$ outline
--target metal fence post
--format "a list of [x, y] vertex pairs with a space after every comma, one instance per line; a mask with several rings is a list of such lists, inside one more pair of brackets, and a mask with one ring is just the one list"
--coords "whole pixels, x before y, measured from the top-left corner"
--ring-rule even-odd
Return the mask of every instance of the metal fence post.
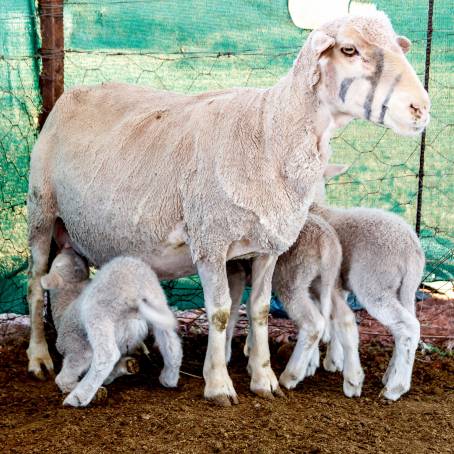
[[[421, 222], [422, 199], [423, 191], [424, 169], [424, 165], [426, 142], [426, 131], [424, 131], [421, 136], [420, 153], [420, 158], [418, 178], [418, 185], [417, 204], [416, 217], [415, 230], [418, 236], [420, 236]], [[425, 67], [424, 86], [427, 92], [429, 91], [430, 65], [433, 25], [433, 14], [434, 0], [428, 0], [428, 10], [427, 33], [426, 54]]]
[[40, 26], [42, 41], [42, 45], [40, 52], [42, 63], [41, 73], [39, 79], [40, 90], [42, 98], [42, 110], [39, 116], [39, 129], [41, 129], [49, 113], [57, 100], [64, 90], [64, 43], [63, 20], [63, 0], [39, 0], [38, 4], [39, 8]]

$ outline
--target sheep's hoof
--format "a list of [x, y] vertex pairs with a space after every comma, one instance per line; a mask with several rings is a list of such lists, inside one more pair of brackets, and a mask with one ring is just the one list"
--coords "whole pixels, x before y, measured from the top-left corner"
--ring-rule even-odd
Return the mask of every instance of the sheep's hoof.
[[333, 372], [342, 371], [342, 367], [338, 365], [329, 358], [327, 357], [325, 357], [323, 361], [323, 366], [325, 370], [329, 372]]
[[279, 398], [283, 398], [286, 399], [287, 397], [280, 387], [277, 387], [273, 392], [275, 396]]
[[226, 407], [228, 407], [232, 405], [232, 404], [236, 405], [240, 402], [239, 401], [236, 395], [231, 396], [223, 395], [216, 395], [218, 396], [207, 397], [206, 399], [212, 403], [217, 406]]
[[362, 386], [362, 382], [358, 384], [355, 384], [348, 380], [344, 380], [343, 387], [344, 395], [350, 398], [353, 397], [359, 397], [361, 396]]
[[297, 376], [293, 374], [286, 371], [284, 371], [281, 375], [279, 379], [279, 381], [280, 385], [281, 385], [288, 390], [294, 389], [298, 384], [300, 380], [299, 380]]
[[394, 401], [398, 400], [402, 395], [408, 391], [403, 385], [400, 385], [390, 389], [386, 387], [383, 390], [380, 394], [381, 395], [383, 394], [384, 397], [389, 400]]
[[102, 403], [106, 401], [108, 396], [108, 392], [106, 388], [102, 386], [97, 390], [97, 391], [94, 397], [93, 398], [91, 403], [98, 404]]
[[126, 369], [129, 375], [130, 374], [138, 374], [140, 371], [140, 367], [139, 362], [138, 360], [134, 358], [131, 358], [126, 361]]
[[270, 400], [274, 399], [276, 397], [280, 398], [284, 398], [286, 397], [284, 393], [279, 386], [274, 390], [273, 391], [261, 389], [253, 390], [252, 391], [253, 393], [260, 397], [265, 399]]

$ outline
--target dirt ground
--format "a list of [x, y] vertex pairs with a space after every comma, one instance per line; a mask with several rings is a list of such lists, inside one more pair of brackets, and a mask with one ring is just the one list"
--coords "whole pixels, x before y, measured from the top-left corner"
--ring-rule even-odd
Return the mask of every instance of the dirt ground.
[[[203, 399], [202, 363], [206, 344], [206, 335], [185, 336], [183, 372], [178, 390], [169, 390], [161, 387], [157, 379], [161, 362], [157, 353], [152, 353], [153, 362], [141, 359], [141, 371], [138, 375], [121, 378], [108, 387], [109, 398], [106, 402], [84, 409], [62, 408], [62, 397], [53, 381], [37, 382], [26, 374], [26, 342], [0, 348], [0, 453], [103, 453], [118, 452], [151, 453], [177, 452], [200, 453], [222, 452], [287, 453], [450, 453], [454, 452], [454, 357], [417, 353], [412, 390], [398, 402], [390, 403], [379, 397], [382, 376], [390, 356], [390, 350], [380, 345], [369, 344], [362, 347], [362, 360], [366, 375], [362, 398], [350, 399], [343, 396], [341, 375], [318, 371], [315, 376], [305, 380], [296, 390], [286, 393], [286, 399], [263, 400], [249, 393], [246, 362], [240, 351], [245, 337], [235, 338], [232, 365], [229, 369], [240, 399], [240, 405], [219, 409]], [[272, 341], [271, 348], [275, 373], [282, 372], [290, 345]]]

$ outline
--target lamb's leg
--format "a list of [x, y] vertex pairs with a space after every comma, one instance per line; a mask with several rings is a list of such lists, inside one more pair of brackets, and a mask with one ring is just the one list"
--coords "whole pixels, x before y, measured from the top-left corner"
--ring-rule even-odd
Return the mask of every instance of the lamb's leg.
[[298, 327], [298, 338], [293, 352], [286, 367], [279, 380], [282, 385], [288, 389], [295, 388], [300, 381], [307, 375], [307, 371], [308, 365], [311, 360], [325, 329], [325, 322], [324, 318], [311, 298], [306, 289], [289, 302], [283, 297], [283, 303], [285, 308], [291, 319], [295, 322]]
[[327, 345], [327, 349], [325, 357], [323, 362], [323, 366], [326, 371], [332, 372], [341, 371], [343, 370], [344, 356], [342, 346], [337, 335], [336, 334], [335, 329], [332, 325], [331, 330], [331, 336], [330, 341]]
[[344, 394], [349, 397], [357, 396], [361, 396], [362, 385], [364, 378], [364, 373], [361, 366], [359, 354], [359, 334], [354, 313], [348, 306], [344, 298], [340, 294], [336, 289], [333, 293], [333, 326], [334, 338], [338, 340], [341, 346], [343, 354], [343, 369], [344, 385], [343, 383]]
[[227, 262], [227, 270], [230, 293], [230, 295], [232, 302], [230, 316], [226, 333], [226, 361], [229, 362], [231, 358], [231, 351], [233, 335], [239, 315], [239, 310], [246, 283], [246, 274], [241, 264], [234, 262]]
[[[385, 326], [389, 328], [395, 340], [395, 346], [392, 359], [387, 372], [387, 379], [384, 390], [384, 395], [387, 399], [396, 400], [410, 389], [412, 371], [416, 349], [418, 345], [420, 334], [420, 326], [416, 317], [401, 305], [399, 301], [392, 294], [385, 294], [371, 298], [370, 296], [372, 292], [369, 290], [368, 294], [362, 295], [355, 291], [369, 314]], [[377, 291], [376, 295], [381, 295]]]
[[121, 357], [117, 363], [112, 371], [103, 383], [104, 385], [108, 385], [112, 383], [116, 379], [122, 376], [127, 375], [133, 375], [138, 373], [140, 369], [138, 360], [135, 358], [130, 356]]
[[55, 381], [62, 393], [70, 393], [76, 386], [79, 380], [79, 377], [89, 368], [92, 357], [91, 348], [81, 352], [68, 353], [64, 358], [62, 368]]
[[237, 395], [227, 371], [225, 355], [226, 343], [226, 329], [229, 319], [231, 304], [225, 262], [225, 257], [220, 257], [216, 260], [211, 256], [209, 260], [201, 260], [197, 262], [197, 267], [204, 293], [205, 306], [209, 323], [208, 345], [203, 370], [205, 381], [205, 386], [204, 397], [222, 406], [227, 406], [238, 403]]
[[283, 395], [276, 377], [271, 367], [270, 360], [270, 354], [268, 340], [268, 319], [272, 285], [272, 277], [277, 259], [277, 256], [267, 255], [253, 258], [252, 271], [252, 288], [249, 302], [250, 310], [250, 317], [249, 322], [251, 327], [251, 331], [248, 337], [251, 339], [250, 346], [248, 366], [251, 376], [250, 390], [261, 397], [270, 398], [274, 395], [279, 396]]
[[317, 345], [314, 349], [308, 364], [305, 376], [307, 377], [315, 375], [316, 370], [319, 368], [320, 362], [320, 351], [318, 346]]
[[77, 407], [86, 406], [92, 401], [98, 390], [109, 376], [117, 363], [121, 356], [115, 340], [114, 325], [110, 323], [101, 324], [98, 320], [98, 324], [95, 328], [92, 324], [87, 325], [87, 335], [93, 350], [93, 355], [91, 364], [89, 369], [85, 376], [65, 399], [62, 404]]
[[49, 353], [44, 333], [44, 326], [42, 317], [43, 307], [43, 292], [40, 282], [41, 277], [45, 275], [47, 270], [53, 227], [55, 220], [52, 210], [53, 203], [50, 198], [40, 193], [39, 189], [30, 187], [28, 202], [28, 238], [31, 251], [31, 258], [29, 270], [28, 297], [31, 330], [29, 346], [27, 350], [27, 354], [29, 361], [27, 370], [39, 379], [46, 379], [41, 366], [45, 368], [53, 376], [53, 363]]
[[159, 378], [161, 384], [166, 387], [176, 387], [178, 383], [179, 373], [183, 355], [181, 341], [177, 333], [173, 330], [165, 330], [154, 328], [154, 334], [156, 343], [163, 357], [164, 365]]

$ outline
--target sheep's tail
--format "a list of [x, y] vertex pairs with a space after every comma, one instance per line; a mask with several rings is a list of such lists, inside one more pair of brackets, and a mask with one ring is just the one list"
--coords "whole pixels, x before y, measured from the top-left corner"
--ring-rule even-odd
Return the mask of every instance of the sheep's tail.
[[425, 262], [424, 254], [418, 243], [414, 253], [408, 262], [404, 274], [399, 292], [400, 301], [403, 307], [404, 307], [413, 315], [415, 315], [415, 294], [420, 284]]
[[177, 324], [174, 316], [172, 312], [166, 304], [157, 306], [145, 299], [143, 299], [138, 305], [139, 311], [144, 318], [155, 328], [163, 330], [172, 330], [176, 329]]

